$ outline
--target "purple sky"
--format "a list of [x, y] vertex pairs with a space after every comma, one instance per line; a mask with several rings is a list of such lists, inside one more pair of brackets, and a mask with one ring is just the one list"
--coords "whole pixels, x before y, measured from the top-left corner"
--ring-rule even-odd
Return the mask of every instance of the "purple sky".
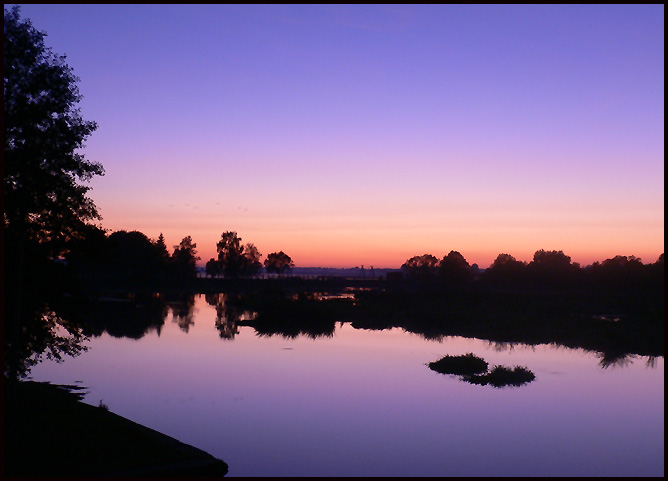
[[155, 239], [162, 231], [170, 247], [191, 234], [204, 261], [212, 257], [221, 233], [232, 229], [265, 254], [283, 249], [298, 265], [399, 267], [408, 257], [428, 253], [441, 257], [453, 249], [484, 268], [502, 251], [528, 261], [537, 249], [559, 249], [584, 265], [616, 255], [634, 255], [653, 263], [664, 248], [664, 6], [399, 6], [23, 5], [20, 13], [48, 34], [46, 44], [63, 55], [80, 80], [82, 117], [99, 123], [84, 152], [89, 159], [104, 164], [106, 175], [93, 181], [91, 195], [101, 211], [103, 228], [141, 231]]

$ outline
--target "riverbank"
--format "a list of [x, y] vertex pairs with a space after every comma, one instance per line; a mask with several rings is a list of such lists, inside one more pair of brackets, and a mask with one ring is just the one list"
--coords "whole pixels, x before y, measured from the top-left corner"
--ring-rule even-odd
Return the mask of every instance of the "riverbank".
[[102, 407], [98, 407], [82, 403], [80, 393], [54, 385], [27, 381], [18, 383], [14, 399], [7, 399], [9, 394], [5, 388], [5, 476], [211, 476], [224, 476], [229, 469], [226, 463], [201, 450], [115, 414]]

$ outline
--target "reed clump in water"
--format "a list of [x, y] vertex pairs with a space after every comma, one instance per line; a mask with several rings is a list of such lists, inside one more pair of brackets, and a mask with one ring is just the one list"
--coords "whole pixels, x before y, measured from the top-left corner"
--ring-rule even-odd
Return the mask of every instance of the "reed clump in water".
[[490, 372], [482, 375], [465, 376], [463, 380], [475, 384], [484, 385], [489, 384], [495, 387], [514, 386], [521, 386], [533, 381], [535, 377], [534, 373], [525, 367], [520, 366], [516, 366], [512, 369], [504, 366], [495, 366]]
[[437, 372], [444, 374], [450, 374], [466, 376], [471, 376], [485, 373], [488, 368], [488, 363], [483, 359], [474, 355], [473, 353], [467, 353], [466, 355], [454, 356], [447, 355], [437, 361], [428, 364], [429, 368]]
[[494, 387], [517, 386], [521, 386], [531, 382], [536, 379], [534, 373], [527, 368], [520, 366], [516, 366], [512, 368], [498, 365], [488, 372], [488, 363], [483, 359], [474, 355], [473, 353], [468, 353], [464, 355], [456, 356], [447, 355], [437, 361], [428, 363], [429, 368], [439, 373], [444, 374], [458, 375], [462, 380], [472, 384], [483, 385], [491, 385]]

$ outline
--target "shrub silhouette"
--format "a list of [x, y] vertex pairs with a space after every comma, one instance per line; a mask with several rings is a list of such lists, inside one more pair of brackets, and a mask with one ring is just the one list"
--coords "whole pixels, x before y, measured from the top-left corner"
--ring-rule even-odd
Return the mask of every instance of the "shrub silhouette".
[[483, 359], [474, 355], [473, 353], [468, 353], [460, 356], [453, 356], [447, 355], [435, 362], [428, 363], [429, 368], [441, 374], [450, 374], [459, 375], [461, 380], [474, 384], [481, 385], [485, 385], [489, 384], [495, 387], [514, 386], [521, 386], [535, 380], [535, 374], [525, 367], [516, 366], [512, 369], [504, 366], [496, 366], [488, 373], [488, 363]]
[[441, 279], [451, 286], [461, 286], [471, 281], [472, 280], [473, 274], [471, 267], [462, 254], [456, 251], [451, 251], [439, 262], [439, 272]]
[[442, 374], [452, 374], [466, 376], [470, 376], [486, 372], [488, 368], [488, 363], [483, 359], [476, 356], [472, 353], [468, 353], [460, 356], [453, 356], [447, 355], [437, 361], [428, 364], [429, 368]]
[[465, 376], [464, 380], [473, 384], [485, 385], [490, 383], [493, 387], [516, 386], [521, 386], [533, 381], [535, 377], [534, 373], [526, 368], [521, 366], [516, 366], [512, 369], [504, 366], [496, 366], [488, 373], [483, 375]]

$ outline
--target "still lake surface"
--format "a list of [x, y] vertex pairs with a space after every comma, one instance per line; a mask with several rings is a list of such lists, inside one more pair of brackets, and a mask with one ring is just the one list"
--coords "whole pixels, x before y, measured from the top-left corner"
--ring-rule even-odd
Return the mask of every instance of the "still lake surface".
[[[31, 379], [87, 387], [85, 402], [94, 405], [104, 402], [115, 413], [211, 453], [229, 464], [229, 476], [664, 476], [664, 358], [631, 357], [625, 362], [603, 368], [596, 353], [550, 345], [508, 345], [458, 337], [430, 340], [398, 328], [386, 330], [357, 330], [348, 323], [337, 323], [332, 337], [259, 336], [251, 326], [237, 326], [232, 339], [222, 338], [216, 324], [216, 310], [200, 294], [189, 317], [170, 312], [161, 327], [152, 329], [139, 339], [113, 337], [105, 333], [88, 341], [89, 351], [58, 364], [47, 360], [32, 368]], [[436, 373], [425, 365], [446, 355], [460, 355], [472, 352], [491, 365], [526, 366], [537, 378], [525, 386], [499, 388], [470, 384], [455, 376]]]

